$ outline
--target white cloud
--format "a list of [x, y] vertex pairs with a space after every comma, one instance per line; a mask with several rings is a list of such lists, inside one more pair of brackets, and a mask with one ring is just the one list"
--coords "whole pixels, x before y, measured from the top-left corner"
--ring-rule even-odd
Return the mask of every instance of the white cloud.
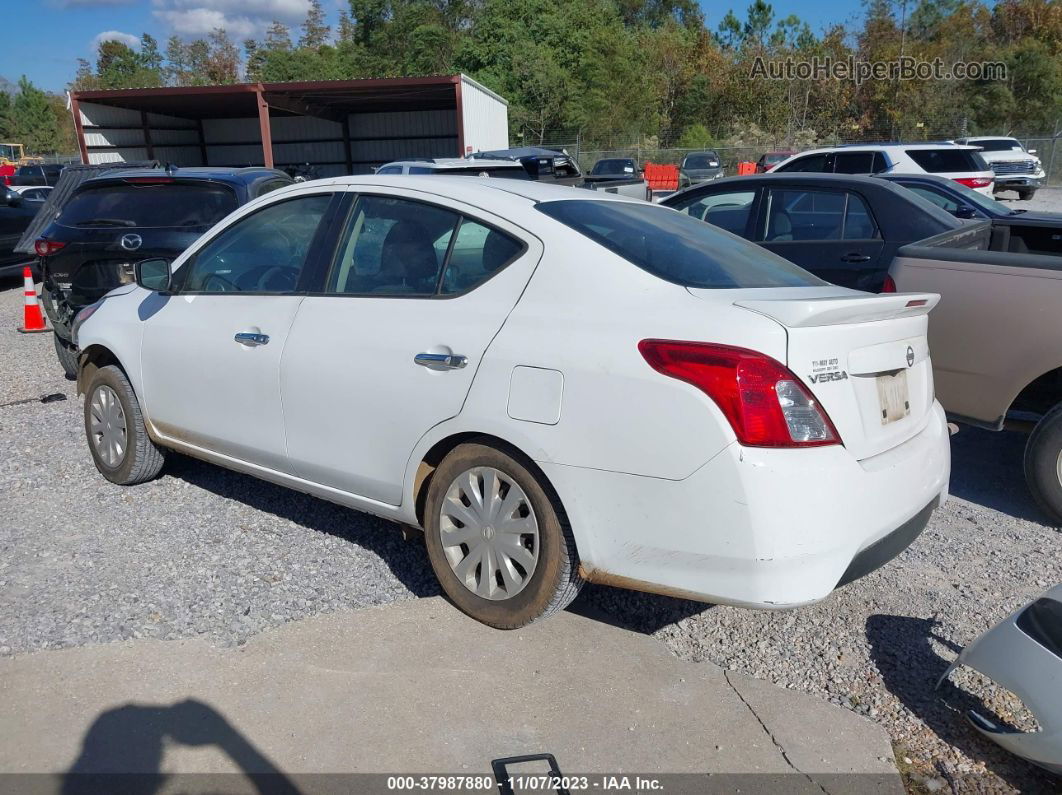
[[140, 38], [135, 35], [115, 30], [108, 30], [100, 33], [93, 39], [92, 46], [93, 52], [98, 48], [99, 44], [105, 41], [117, 41], [137, 50], [140, 44]]
[[309, 0], [153, 0], [154, 16], [182, 37], [199, 37], [207, 35], [216, 28], [224, 28], [233, 40], [260, 36], [274, 19], [293, 25], [302, 21], [309, 7]]

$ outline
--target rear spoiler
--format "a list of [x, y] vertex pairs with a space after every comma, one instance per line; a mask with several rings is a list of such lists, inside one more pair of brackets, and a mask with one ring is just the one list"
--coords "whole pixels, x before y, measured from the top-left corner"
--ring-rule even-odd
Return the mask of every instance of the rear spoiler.
[[857, 297], [841, 296], [803, 299], [776, 299], [739, 301], [734, 304], [771, 318], [790, 328], [794, 328], [839, 325], [911, 317], [927, 314], [940, 300], [939, 294], [929, 293], [892, 293]]

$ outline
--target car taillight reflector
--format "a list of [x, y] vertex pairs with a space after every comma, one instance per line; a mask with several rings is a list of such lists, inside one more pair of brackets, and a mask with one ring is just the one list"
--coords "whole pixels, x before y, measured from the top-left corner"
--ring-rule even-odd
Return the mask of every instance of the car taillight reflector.
[[953, 180], [970, 188], [980, 188], [987, 187], [992, 184], [993, 180], [994, 179], [981, 177], [982, 178], [956, 178]]
[[886, 274], [881, 291], [883, 293], [897, 293], [897, 286], [891, 275]]
[[51, 255], [57, 252], [66, 246], [66, 242], [53, 241], [42, 238], [35, 240], [34, 249], [37, 255], [42, 257]]
[[695, 342], [649, 339], [639, 342], [639, 351], [651, 367], [660, 373], [693, 385], [709, 396], [723, 412], [741, 444], [756, 447], [809, 447], [838, 444], [840, 439], [829, 417], [798, 378], [781, 363], [764, 354], [736, 347]]

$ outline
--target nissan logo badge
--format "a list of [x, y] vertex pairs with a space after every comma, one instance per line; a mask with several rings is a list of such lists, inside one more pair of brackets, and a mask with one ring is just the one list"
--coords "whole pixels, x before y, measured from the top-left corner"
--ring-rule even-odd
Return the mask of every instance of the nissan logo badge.
[[906, 354], [906, 360], [909, 367], [913, 366], [915, 359], [915, 355], [912, 347], [908, 346]]
[[142, 239], [140, 235], [136, 234], [125, 234], [120, 239], [120, 245], [122, 248], [130, 251], [134, 251], [140, 248], [142, 244]]

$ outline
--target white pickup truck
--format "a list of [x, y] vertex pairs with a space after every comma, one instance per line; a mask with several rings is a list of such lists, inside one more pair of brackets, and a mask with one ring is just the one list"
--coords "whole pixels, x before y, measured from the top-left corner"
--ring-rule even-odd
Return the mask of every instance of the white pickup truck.
[[1027, 150], [1016, 138], [1004, 137], [980, 136], [959, 139], [956, 143], [979, 147], [983, 158], [995, 172], [994, 192], [1012, 190], [1016, 192], [1021, 200], [1031, 199], [1038, 188], [1044, 185], [1045, 173], [1039, 158], [1035, 157], [1036, 150]]

